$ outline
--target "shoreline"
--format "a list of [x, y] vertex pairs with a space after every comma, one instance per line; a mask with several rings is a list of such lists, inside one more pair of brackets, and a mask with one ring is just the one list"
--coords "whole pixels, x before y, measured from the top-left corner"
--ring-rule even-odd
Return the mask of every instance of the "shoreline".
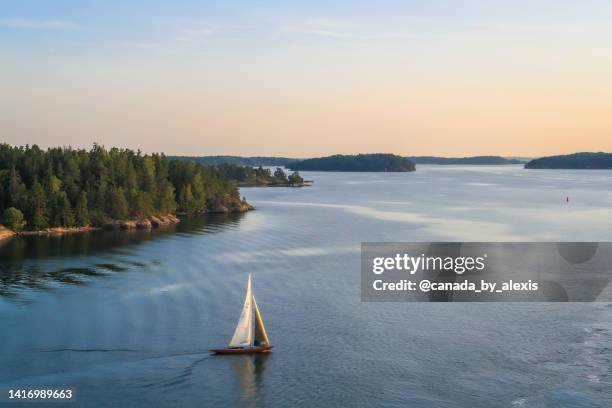
[[[127, 220], [112, 220], [101, 225], [76, 227], [58, 227], [48, 228], [41, 230], [25, 230], [17, 232], [0, 225], [0, 241], [3, 242], [13, 237], [28, 236], [38, 236], [42, 235], [53, 236], [103, 231], [149, 230], [162, 228], [173, 225], [179, 224], [181, 220], [177, 215], [171, 214], [164, 214], [166, 215], [151, 216], [139, 219]], [[255, 207], [248, 203], [243, 203], [238, 206], [229, 208], [222, 205], [216, 206], [197, 215], [232, 213], [240, 213], [255, 210]]]
[[275, 187], [296, 188], [307, 187], [311, 186], [315, 182], [312, 180], [306, 180], [301, 183], [292, 184], [286, 183], [275, 183], [253, 182], [244, 182], [236, 183], [237, 187], [241, 188], [244, 187]]

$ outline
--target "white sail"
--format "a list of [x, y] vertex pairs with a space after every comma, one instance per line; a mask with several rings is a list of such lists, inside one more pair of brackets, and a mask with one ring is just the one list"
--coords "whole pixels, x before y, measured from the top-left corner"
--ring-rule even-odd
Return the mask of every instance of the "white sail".
[[253, 294], [252, 301], [255, 315], [254, 340], [257, 344], [256, 345], [265, 347], [270, 346], [270, 343], [264, 326], [262, 317], [256, 302], [255, 296]]
[[249, 274], [246, 297], [244, 303], [241, 315], [233, 336], [229, 344], [230, 347], [235, 347], [252, 346], [254, 339], [254, 329], [255, 317], [253, 305], [253, 299], [251, 285], [251, 275]]

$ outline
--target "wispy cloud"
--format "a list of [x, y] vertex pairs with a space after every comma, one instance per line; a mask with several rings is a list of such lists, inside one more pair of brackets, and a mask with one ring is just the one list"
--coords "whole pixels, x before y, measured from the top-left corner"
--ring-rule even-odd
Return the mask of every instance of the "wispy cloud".
[[159, 42], [126, 42], [118, 44], [121, 47], [127, 48], [142, 49], [155, 49], [163, 47], [164, 44]]
[[215, 29], [208, 27], [201, 28], [192, 28], [184, 29], [180, 30], [177, 38], [181, 41], [189, 42], [193, 42], [203, 40], [208, 38], [214, 35], [216, 31]]
[[335, 38], [350, 39], [364, 39], [368, 36], [360, 35], [355, 33], [349, 32], [334, 31], [330, 30], [314, 29], [294, 29], [290, 31], [298, 33], [311, 35], [316, 36]]
[[391, 22], [384, 22], [372, 20], [344, 20], [325, 18], [305, 18], [281, 16], [263, 16], [271, 26], [275, 26], [279, 33], [285, 36], [316, 37], [327, 38], [331, 40], [374, 43], [397, 42], [426, 38], [448, 38], [453, 39], [478, 37], [495, 35], [514, 36], [522, 35], [527, 36], [573, 35], [602, 34], [610, 31], [610, 27], [594, 24], [565, 23], [549, 24], [530, 24], [519, 21], [489, 21], [446, 19], [434, 19], [410, 16]]
[[123, 48], [139, 49], [143, 50], [147, 49], [151, 50], [156, 49], [162, 51], [175, 50], [179, 48], [190, 47], [199, 47], [205, 44], [207, 40], [215, 36], [218, 32], [217, 28], [207, 27], [203, 27], [177, 28], [173, 27], [163, 29], [164, 36], [154, 35], [150, 35], [142, 41], [142, 35], [139, 40], [121, 42], [119, 46]]
[[6, 28], [30, 30], [64, 30], [73, 29], [77, 27], [75, 23], [63, 20], [42, 20], [19, 18], [13, 18], [9, 19], [0, 19], [0, 27]]
[[364, 35], [355, 31], [350, 22], [340, 20], [323, 18], [307, 19], [272, 18], [272, 22], [278, 26], [281, 32], [288, 34], [295, 34], [316, 36], [343, 39], [363, 39]]
[[271, 19], [271, 22], [278, 27], [279, 32], [285, 35], [295, 35], [361, 42], [367, 42], [388, 40], [390, 41], [414, 39], [422, 34], [413, 30], [396, 30], [392, 31], [385, 27], [370, 23], [366, 23], [359, 21], [344, 20], [325, 18], [302, 19], [288, 18], [277, 18]]

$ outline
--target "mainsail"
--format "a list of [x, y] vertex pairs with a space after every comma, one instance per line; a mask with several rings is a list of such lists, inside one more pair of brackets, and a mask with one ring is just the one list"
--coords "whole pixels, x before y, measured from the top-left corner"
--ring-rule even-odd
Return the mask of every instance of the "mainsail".
[[253, 313], [251, 281], [251, 275], [249, 274], [247, 289], [246, 295], [241, 315], [234, 333], [234, 334], [228, 346], [232, 347], [249, 346], [253, 344], [254, 313]]
[[231, 347], [260, 346], [268, 346], [270, 345], [260, 312], [257, 306], [252, 290], [251, 276], [249, 273], [246, 296], [239, 321], [229, 345]]

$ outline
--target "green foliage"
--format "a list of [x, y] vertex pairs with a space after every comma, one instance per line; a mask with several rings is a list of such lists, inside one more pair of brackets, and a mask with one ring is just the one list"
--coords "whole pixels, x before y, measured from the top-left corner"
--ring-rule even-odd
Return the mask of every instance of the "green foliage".
[[277, 167], [274, 173], [274, 178], [275, 178], [280, 182], [288, 182], [287, 176], [285, 172], [279, 167]]
[[[171, 160], [160, 154], [145, 155], [126, 149], [106, 149], [96, 144], [89, 151], [69, 148], [52, 148], [44, 151], [36, 146], [14, 147], [0, 143], [0, 212], [14, 207], [8, 213], [10, 222], [16, 227], [26, 227], [37, 230], [52, 227], [63, 227], [99, 225], [114, 219], [137, 218], [178, 212], [189, 214], [200, 214], [213, 204], [233, 208], [241, 203], [237, 188], [224, 171], [217, 168], [187, 161]], [[231, 171], [256, 174], [253, 169], [236, 167]], [[21, 213], [21, 222], [16, 216]]]
[[[107, 191], [106, 212], [111, 218], [116, 219], [127, 219], [129, 212], [128, 200], [127, 202], [124, 191], [121, 187], [112, 187]], [[136, 197], [133, 197], [135, 202]], [[139, 203], [135, 203], [136, 206]]]
[[74, 215], [71, 204], [65, 191], [61, 191], [55, 195], [55, 199], [54, 224], [56, 226], [69, 227], [73, 227], [75, 223]]
[[6, 227], [10, 228], [10, 229], [18, 231], [24, 228], [26, 224], [23, 213], [15, 207], [9, 207], [4, 211], [3, 216], [3, 221]]
[[30, 227], [36, 230], [44, 229], [48, 227], [47, 206], [45, 192], [41, 184], [36, 181], [32, 187], [30, 197], [30, 207], [29, 211], [30, 219]]
[[256, 178], [261, 179], [271, 179], [272, 177], [271, 172], [269, 168], [264, 168], [261, 166], [259, 166], [255, 171]]
[[157, 204], [157, 208], [163, 213], [174, 213], [177, 208], [177, 204], [175, 200], [175, 193], [174, 188], [170, 182], [164, 181], [160, 187], [159, 192]]
[[86, 191], [82, 191], [79, 196], [76, 206], [75, 211], [75, 217], [76, 225], [81, 227], [90, 225], [87, 195]]
[[300, 175], [299, 172], [295, 171], [288, 177], [288, 182], [293, 185], [303, 184], [304, 180]]

